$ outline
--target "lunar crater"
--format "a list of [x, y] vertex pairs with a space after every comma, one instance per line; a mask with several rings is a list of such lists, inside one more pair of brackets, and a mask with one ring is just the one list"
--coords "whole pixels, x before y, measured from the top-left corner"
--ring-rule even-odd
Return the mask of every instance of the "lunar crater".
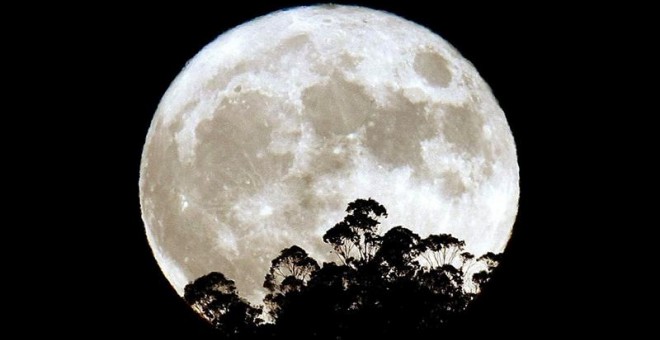
[[423, 51], [416, 54], [414, 60], [414, 71], [420, 76], [426, 80], [430, 85], [440, 87], [447, 87], [450, 83], [452, 79], [452, 74], [449, 68], [447, 60], [440, 54], [430, 51]]

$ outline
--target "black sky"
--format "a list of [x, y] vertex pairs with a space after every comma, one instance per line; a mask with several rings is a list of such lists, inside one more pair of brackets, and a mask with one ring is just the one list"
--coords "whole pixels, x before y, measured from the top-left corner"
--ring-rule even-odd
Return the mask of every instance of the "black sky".
[[[584, 260], [591, 255], [584, 241], [594, 227], [581, 211], [591, 173], [580, 165], [591, 161], [593, 141], [585, 137], [584, 120], [595, 114], [590, 109], [591, 94], [579, 89], [590, 85], [580, 70], [593, 61], [581, 52], [598, 46], [602, 34], [585, 21], [593, 12], [579, 12], [569, 8], [483, 8], [472, 4], [436, 9], [424, 4], [407, 1], [392, 5], [357, 0], [351, 3], [389, 11], [427, 27], [440, 35], [471, 61], [492, 89], [507, 117], [517, 145], [521, 180], [520, 209], [512, 237], [491, 289], [480, 301], [473, 327], [468, 331], [497, 336], [538, 335], [528, 333], [529, 328], [545, 335], [562, 335], [573, 326], [583, 327], [582, 315], [590, 312], [596, 302], [579, 283], [590, 269]], [[71, 255], [77, 265], [72, 272], [87, 283], [76, 289], [76, 305], [95, 297], [93, 304], [101, 306], [94, 314], [85, 309], [67, 309], [66, 316], [73, 331], [119, 334], [148, 333], [150, 337], [184, 335], [190, 339], [208, 337], [208, 330], [171, 288], [151, 255], [140, 216], [138, 194], [139, 162], [149, 123], [162, 95], [188, 59], [223, 31], [258, 16], [302, 2], [270, 1], [266, 6], [243, 2], [230, 9], [219, 6], [192, 8], [192, 4], [164, 5], [143, 9], [126, 7], [89, 10], [86, 15], [77, 17], [62, 35], [90, 32], [71, 43], [56, 45], [61, 49], [73, 49], [86, 66], [78, 83], [81, 114], [74, 119], [86, 125], [72, 147], [82, 150], [86, 140], [98, 140], [97, 155], [88, 156], [89, 168], [78, 168], [93, 174], [78, 178], [89, 184], [99, 199], [76, 206], [88, 216], [85, 231], [74, 234], [84, 238], [83, 247]], [[79, 258], [94, 257], [91, 265]]]

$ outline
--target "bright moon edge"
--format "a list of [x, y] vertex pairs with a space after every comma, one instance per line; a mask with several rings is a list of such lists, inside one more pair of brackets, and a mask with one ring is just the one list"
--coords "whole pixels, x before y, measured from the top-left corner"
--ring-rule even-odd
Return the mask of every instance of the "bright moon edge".
[[504, 251], [516, 216], [519, 191], [515, 144], [505, 117], [490, 90], [471, 64], [446, 42], [427, 29], [388, 13], [352, 6], [315, 6], [290, 9], [263, 16], [226, 32], [199, 52], [184, 68], [163, 97], [151, 125], [144, 148], [140, 174], [140, 202], [148, 240], [162, 271], [180, 295], [188, 282], [211, 271], [220, 271], [235, 280], [240, 292], [252, 302], [259, 302], [264, 293], [260, 287], [271, 260], [283, 248], [297, 243], [319, 261], [331, 261], [330, 247], [321, 241], [322, 233], [343, 217], [346, 204], [357, 198], [372, 197], [387, 207], [390, 217], [382, 222], [383, 231], [400, 224], [424, 236], [433, 233], [450, 233], [467, 241], [468, 250], [476, 254]]

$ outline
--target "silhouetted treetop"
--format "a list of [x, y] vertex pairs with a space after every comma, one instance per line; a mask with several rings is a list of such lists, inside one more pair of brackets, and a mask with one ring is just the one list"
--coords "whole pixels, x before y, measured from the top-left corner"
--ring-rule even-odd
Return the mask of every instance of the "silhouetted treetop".
[[306, 253], [306, 251], [299, 247], [294, 245], [281, 251], [280, 255], [271, 261], [271, 267], [268, 273], [265, 277], [264, 286], [269, 292], [265, 299], [265, 303], [271, 316], [275, 318], [281, 307], [282, 301], [285, 294], [295, 291], [301, 291], [305, 286], [311, 277], [313, 273], [319, 269], [317, 262]]
[[370, 198], [368, 199], [358, 199], [348, 204], [346, 211], [348, 214], [345, 218], [327, 231], [323, 237], [324, 242], [328, 243], [334, 248], [335, 252], [344, 264], [357, 265], [363, 264], [371, 259], [378, 248], [380, 241], [378, 233], [379, 218], [387, 217], [387, 212], [384, 206]]
[[290, 276], [305, 282], [313, 272], [319, 268], [317, 262], [308, 255], [305, 250], [295, 245], [281, 251], [280, 255], [271, 261], [271, 269], [269, 273], [270, 276], [277, 276], [285, 278]]
[[213, 326], [228, 338], [241, 337], [250, 335], [255, 333], [258, 326], [262, 321], [258, 318], [261, 313], [261, 308], [253, 307], [246, 301], [238, 296], [234, 281], [226, 278], [222, 273], [212, 272], [195, 280], [184, 288], [184, 300]]
[[411, 230], [398, 226], [391, 229], [382, 236], [380, 246], [375, 255], [375, 260], [384, 268], [389, 269], [387, 274], [404, 275], [413, 274], [415, 270], [419, 270], [419, 264], [416, 260], [420, 253], [420, 246], [421, 238]]

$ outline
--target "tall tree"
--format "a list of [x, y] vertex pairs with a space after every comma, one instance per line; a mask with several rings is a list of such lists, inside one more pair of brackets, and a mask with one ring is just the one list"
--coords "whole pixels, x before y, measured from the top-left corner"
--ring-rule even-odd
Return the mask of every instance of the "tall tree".
[[358, 199], [348, 204], [346, 211], [349, 214], [340, 222], [327, 231], [323, 237], [324, 242], [328, 243], [332, 246], [342, 262], [349, 265], [359, 265], [370, 261], [377, 250], [380, 243], [380, 239], [378, 234], [379, 218], [387, 217], [387, 212], [384, 206], [370, 198], [368, 199]]

